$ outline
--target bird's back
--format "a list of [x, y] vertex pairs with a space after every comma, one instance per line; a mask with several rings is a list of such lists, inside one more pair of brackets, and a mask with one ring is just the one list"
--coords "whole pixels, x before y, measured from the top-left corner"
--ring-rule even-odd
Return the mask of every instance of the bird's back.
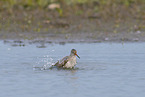
[[75, 66], [76, 62], [76, 57], [74, 56], [67, 56], [57, 62], [54, 66], [66, 68], [73, 68]]
[[64, 58], [60, 60], [56, 63], [55, 64], [54, 66], [61, 67], [63, 67], [68, 61], [68, 56], [64, 57]]

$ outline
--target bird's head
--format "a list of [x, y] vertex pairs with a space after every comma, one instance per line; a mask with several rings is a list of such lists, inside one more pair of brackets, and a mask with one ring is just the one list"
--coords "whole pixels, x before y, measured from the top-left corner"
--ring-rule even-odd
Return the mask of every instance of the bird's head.
[[81, 58], [77, 55], [77, 51], [74, 49], [72, 49], [71, 52], [71, 54], [76, 55], [79, 59]]

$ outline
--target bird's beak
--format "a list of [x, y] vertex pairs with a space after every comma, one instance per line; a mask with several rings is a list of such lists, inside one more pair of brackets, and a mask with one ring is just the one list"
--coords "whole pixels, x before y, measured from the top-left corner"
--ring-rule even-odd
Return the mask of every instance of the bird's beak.
[[80, 59], [80, 58], [76, 53], [75, 55]]

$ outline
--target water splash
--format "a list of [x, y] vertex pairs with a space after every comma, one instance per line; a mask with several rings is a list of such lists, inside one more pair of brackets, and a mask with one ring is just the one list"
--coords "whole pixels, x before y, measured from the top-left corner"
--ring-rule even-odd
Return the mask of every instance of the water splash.
[[[37, 57], [37, 59], [36, 63], [33, 67], [33, 70], [44, 70], [48, 69], [53, 65], [55, 64], [54, 60], [51, 56], [50, 54], [46, 55], [42, 56], [44, 57]], [[52, 52], [55, 50], [50, 51]]]

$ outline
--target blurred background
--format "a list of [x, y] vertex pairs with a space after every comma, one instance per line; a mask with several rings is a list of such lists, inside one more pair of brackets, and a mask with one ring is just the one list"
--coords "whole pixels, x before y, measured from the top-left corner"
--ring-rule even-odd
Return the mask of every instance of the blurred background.
[[[35, 31], [36, 32], [40, 33], [39, 34], [45, 33], [61, 34], [70, 34], [87, 33], [86, 37], [87, 35], [88, 37], [88, 33], [94, 33], [89, 35], [90, 38], [95, 38], [96, 34], [101, 36], [97, 37], [97, 38], [105, 36], [110, 34], [112, 38], [112, 34], [118, 34], [134, 32], [140, 33], [145, 30], [145, 0], [0, 0], [0, 25], [1, 39], [8, 38], [9, 38], [13, 35], [7, 34], [11, 32], [15, 33], [19, 33], [22, 32], [29, 33], [30, 35], [20, 35], [16, 37], [19, 37], [28, 39], [32, 39], [39, 35], [33, 36]], [[144, 38], [144, 33], [138, 37], [143, 36]], [[46, 37], [41, 35], [40, 35], [41, 38]], [[66, 38], [70, 38], [66, 35], [65, 37]], [[33, 34], [32, 36], [31, 33]]]

